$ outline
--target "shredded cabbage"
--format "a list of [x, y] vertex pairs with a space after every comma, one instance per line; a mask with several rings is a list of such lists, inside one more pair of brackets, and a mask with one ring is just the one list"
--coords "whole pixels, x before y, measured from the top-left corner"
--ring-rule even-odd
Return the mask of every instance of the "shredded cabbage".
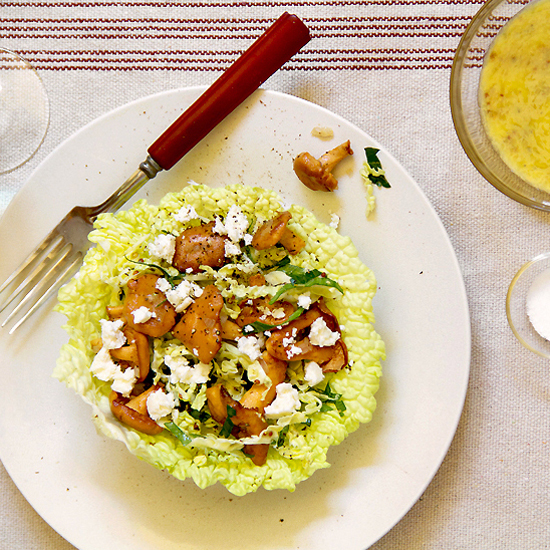
[[[385, 358], [384, 343], [373, 328], [372, 300], [376, 290], [375, 276], [360, 260], [351, 239], [340, 235], [332, 228], [321, 223], [304, 208], [294, 205], [288, 209], [292, 215], [290, 229], [306, 241], [305, 249], [292, 258], [292, 263], [309, 270], [320, 269], [341, 286], [343, 294], [330, 288], [317, 289], [340, 323], [343, 338], [349, 350], [349, 364], [345, 369], [326, 375], [326, 389], [310, 388], [304, 378], [303, 363], [291, 362], [287, 370], [287, 380], [300, 393], [301, 409], [280, 418], [269, 426], [269, 432], [239, 440], [232, 437], [219, 437], [214, 419], [206, 419], [201, 434], [196, 431], [196, 413], [204, 409], [206, 384], [185, 383], [172, 379], [171, 392], [190, 405], [188, 409], [175, 411], [170, 421], [190, 439], [182, 442], [167, 429], [155, 436], [143, 434], [122, 424], [112, 415], [109, 404], [110, 384], [96, 378], [89, 369], [95, 354], [91, 344], [101, 336], [100, 320], [106, 318], [106, 306], [120, 304], [120, 289], [139, 272], [148, 270], [148, 263], [159, 262], [149, 253], [148, 244], [164, 232], [176, 234], [200, 220], [188, 220], [174, 215], [182, 210], [193, 211], [203, 220], [223, 219], [235, 204], [256, 224], [269, 219], [282, 210], [280, 197], [273, 191], [239, 185], [216, 188], [193, 184], [176, 193], [169, 193], [156, 207], [141, 199], [125, 212], [100, 215], [89, 238], [96, 246], [88, 252], [78, 275], [60, 290], [57, 309], [67, 317], [68, 343], [63, 346], [53, 375], [78, 393], [92, 408], [94, 422], [100, 433], [124, 443], [131, 453], [180, 479], [192, 478], [201, 489], [219, 482], [235, 495], [243, 495], [259, 488], [292, 490], [319, 469], [328, 467], [327, 452], [330, 446], [338, 444], [361, 424], [369, 422], [376, 407], [375, 395], [382, 372], [380, 361]], [[212, 365], [212, 371], [234, 398], [238, 399], [248, 381], [265, 382], [258, 364], [229, 342], [224, 342]], [[253, 287], [239, 284], [238, 272], [243, 265], [227, 265], [218, 270], [209, 269], [202, 275], [217, 285], [225, 297], [232, 295], [244, 299], [275, 295], [278, 285], [269, 284]], [[193, 356], [179, 341], [170, 337], [153, 341], [151, 367], [158, 380], [168, 380], [162, 368], [163, 362], [192, 360]], [[271, 442], [265, 465], [257, 466], [242, 452], [243, 444]], [[259, 262], [274, 263], [278, 250], [260, 254]], [[165, 265], [168, 276], [176, 275], [176, 269]], [[224, 313], [233, 318], [237, 313], [228, 307]]]

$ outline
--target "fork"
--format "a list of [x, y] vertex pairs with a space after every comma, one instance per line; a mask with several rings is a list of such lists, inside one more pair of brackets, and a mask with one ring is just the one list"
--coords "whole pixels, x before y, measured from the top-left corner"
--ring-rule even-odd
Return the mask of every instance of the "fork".
[[88, 236], [99, 214], [115, 212], [160, 171], [170, 169], [215, 127], [310, 40], [309, 30], [298, 17], [285, 12], [149, 147], [146, 158], [122, 186], [101, 204], [94, 207], [75, 207], [65, 217], [8, 278], [0, 287], [0, 296], [6, 295], [0, 304], [0, 313], [12, 307], [1, 327], [15, 321], [9, 332], [13, 333], [23, 323], [78, 270], [86, 252], [91, 246]]

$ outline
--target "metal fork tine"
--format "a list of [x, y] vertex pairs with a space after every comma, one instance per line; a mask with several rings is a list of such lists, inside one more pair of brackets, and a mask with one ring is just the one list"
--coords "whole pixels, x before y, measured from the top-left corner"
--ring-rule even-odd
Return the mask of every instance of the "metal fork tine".
[[50, 247], [55, 238], [61, 238], [61, 236], [54, 230], [40, 243], [18, 267], [2, 284], [0, 287], [0, 293], [2, 292], [34, 262], [39, 257]]
[[[50, 242], [51, 249], [48, 246], [39, 248], [43, 249], [37, 254], [33, 253], [33, 257], [31, 261], [25, 262], [25, 269], [30, 268], [35, 260], [40, 259], [42, 260], [38, 263], [31, 273], [27, 275], [23, 281], [19, 285], [0, 305], [0, 313], [3, 312], [6, 307], [27, 287], [38, 281], [38, 279], [43, 277], [43, 273], [48, 264], [55, 259], [66, 244], [64, 242], [62, 237], [59, 235], [57, 240], [53, 239], [53, 247]], [[49, 248], [47, 256], [43, 256], [43, 253]], [[12, 277], [12, 281], [16, 279], [16, 277]]]
[[80, 265], [82, 258], [82, 254], [78, 253], [70, 264], [63, 271], [50, 286], [29, 309], [9, 331], [9, 334], [13, 334], [34, 312], [37, 309], [53, 294], [57, 291], [67, 277], [76, 268]]
[[[65, 260], [69, 257], [72, 250], [72, 245], [66, 245], [64, 253], [54, 262], [49, 265], [49, 269], [43, 275], [40, 282], [32, 287], [5, 319], [1, 326], [3, 327], [30, 301], [36, 295], [40, 296], [42, 289], [47, 286], [52, 276], [59, 271], [60, 266], [63, 267]], [[77, 253], [78, 259], [81, 259], [82, 255]]]

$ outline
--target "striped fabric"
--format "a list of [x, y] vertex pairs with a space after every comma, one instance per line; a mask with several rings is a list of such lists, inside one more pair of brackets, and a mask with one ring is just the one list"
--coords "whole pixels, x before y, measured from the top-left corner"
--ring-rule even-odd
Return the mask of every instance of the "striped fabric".
[[67, 1], [3, 2], [0, 8], [0, 44], [18, 43], [18, 51], [40, 70], [55, 71], [150, 71], [165, 70], [220, 71], [225, 68], [284, 11], [298, 14], [311, 30], [314, 40], [285, 67], [286, 71], [325, 71], [450, 69], [457, 42], [483, 1], [435, 0], [399, 0], [394, 2], [345, 0], [249, 2], [212, 1], [208, 2], [151, 1], [143, 0], [118, 2], [110, 1], [87, 2]]

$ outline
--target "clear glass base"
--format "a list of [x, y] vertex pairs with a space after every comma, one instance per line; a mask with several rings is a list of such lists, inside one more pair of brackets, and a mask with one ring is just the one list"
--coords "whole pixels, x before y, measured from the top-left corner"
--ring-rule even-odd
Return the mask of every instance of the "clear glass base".
[[49, 123], [49, 104], [47, 94], [42, 81], [30, 63], [17, 54], [8, 50], [0, 48], [0, 173], [4, 173], [14, 170], [26, 162], [34, 155], [41, 145], [45, 137]]

